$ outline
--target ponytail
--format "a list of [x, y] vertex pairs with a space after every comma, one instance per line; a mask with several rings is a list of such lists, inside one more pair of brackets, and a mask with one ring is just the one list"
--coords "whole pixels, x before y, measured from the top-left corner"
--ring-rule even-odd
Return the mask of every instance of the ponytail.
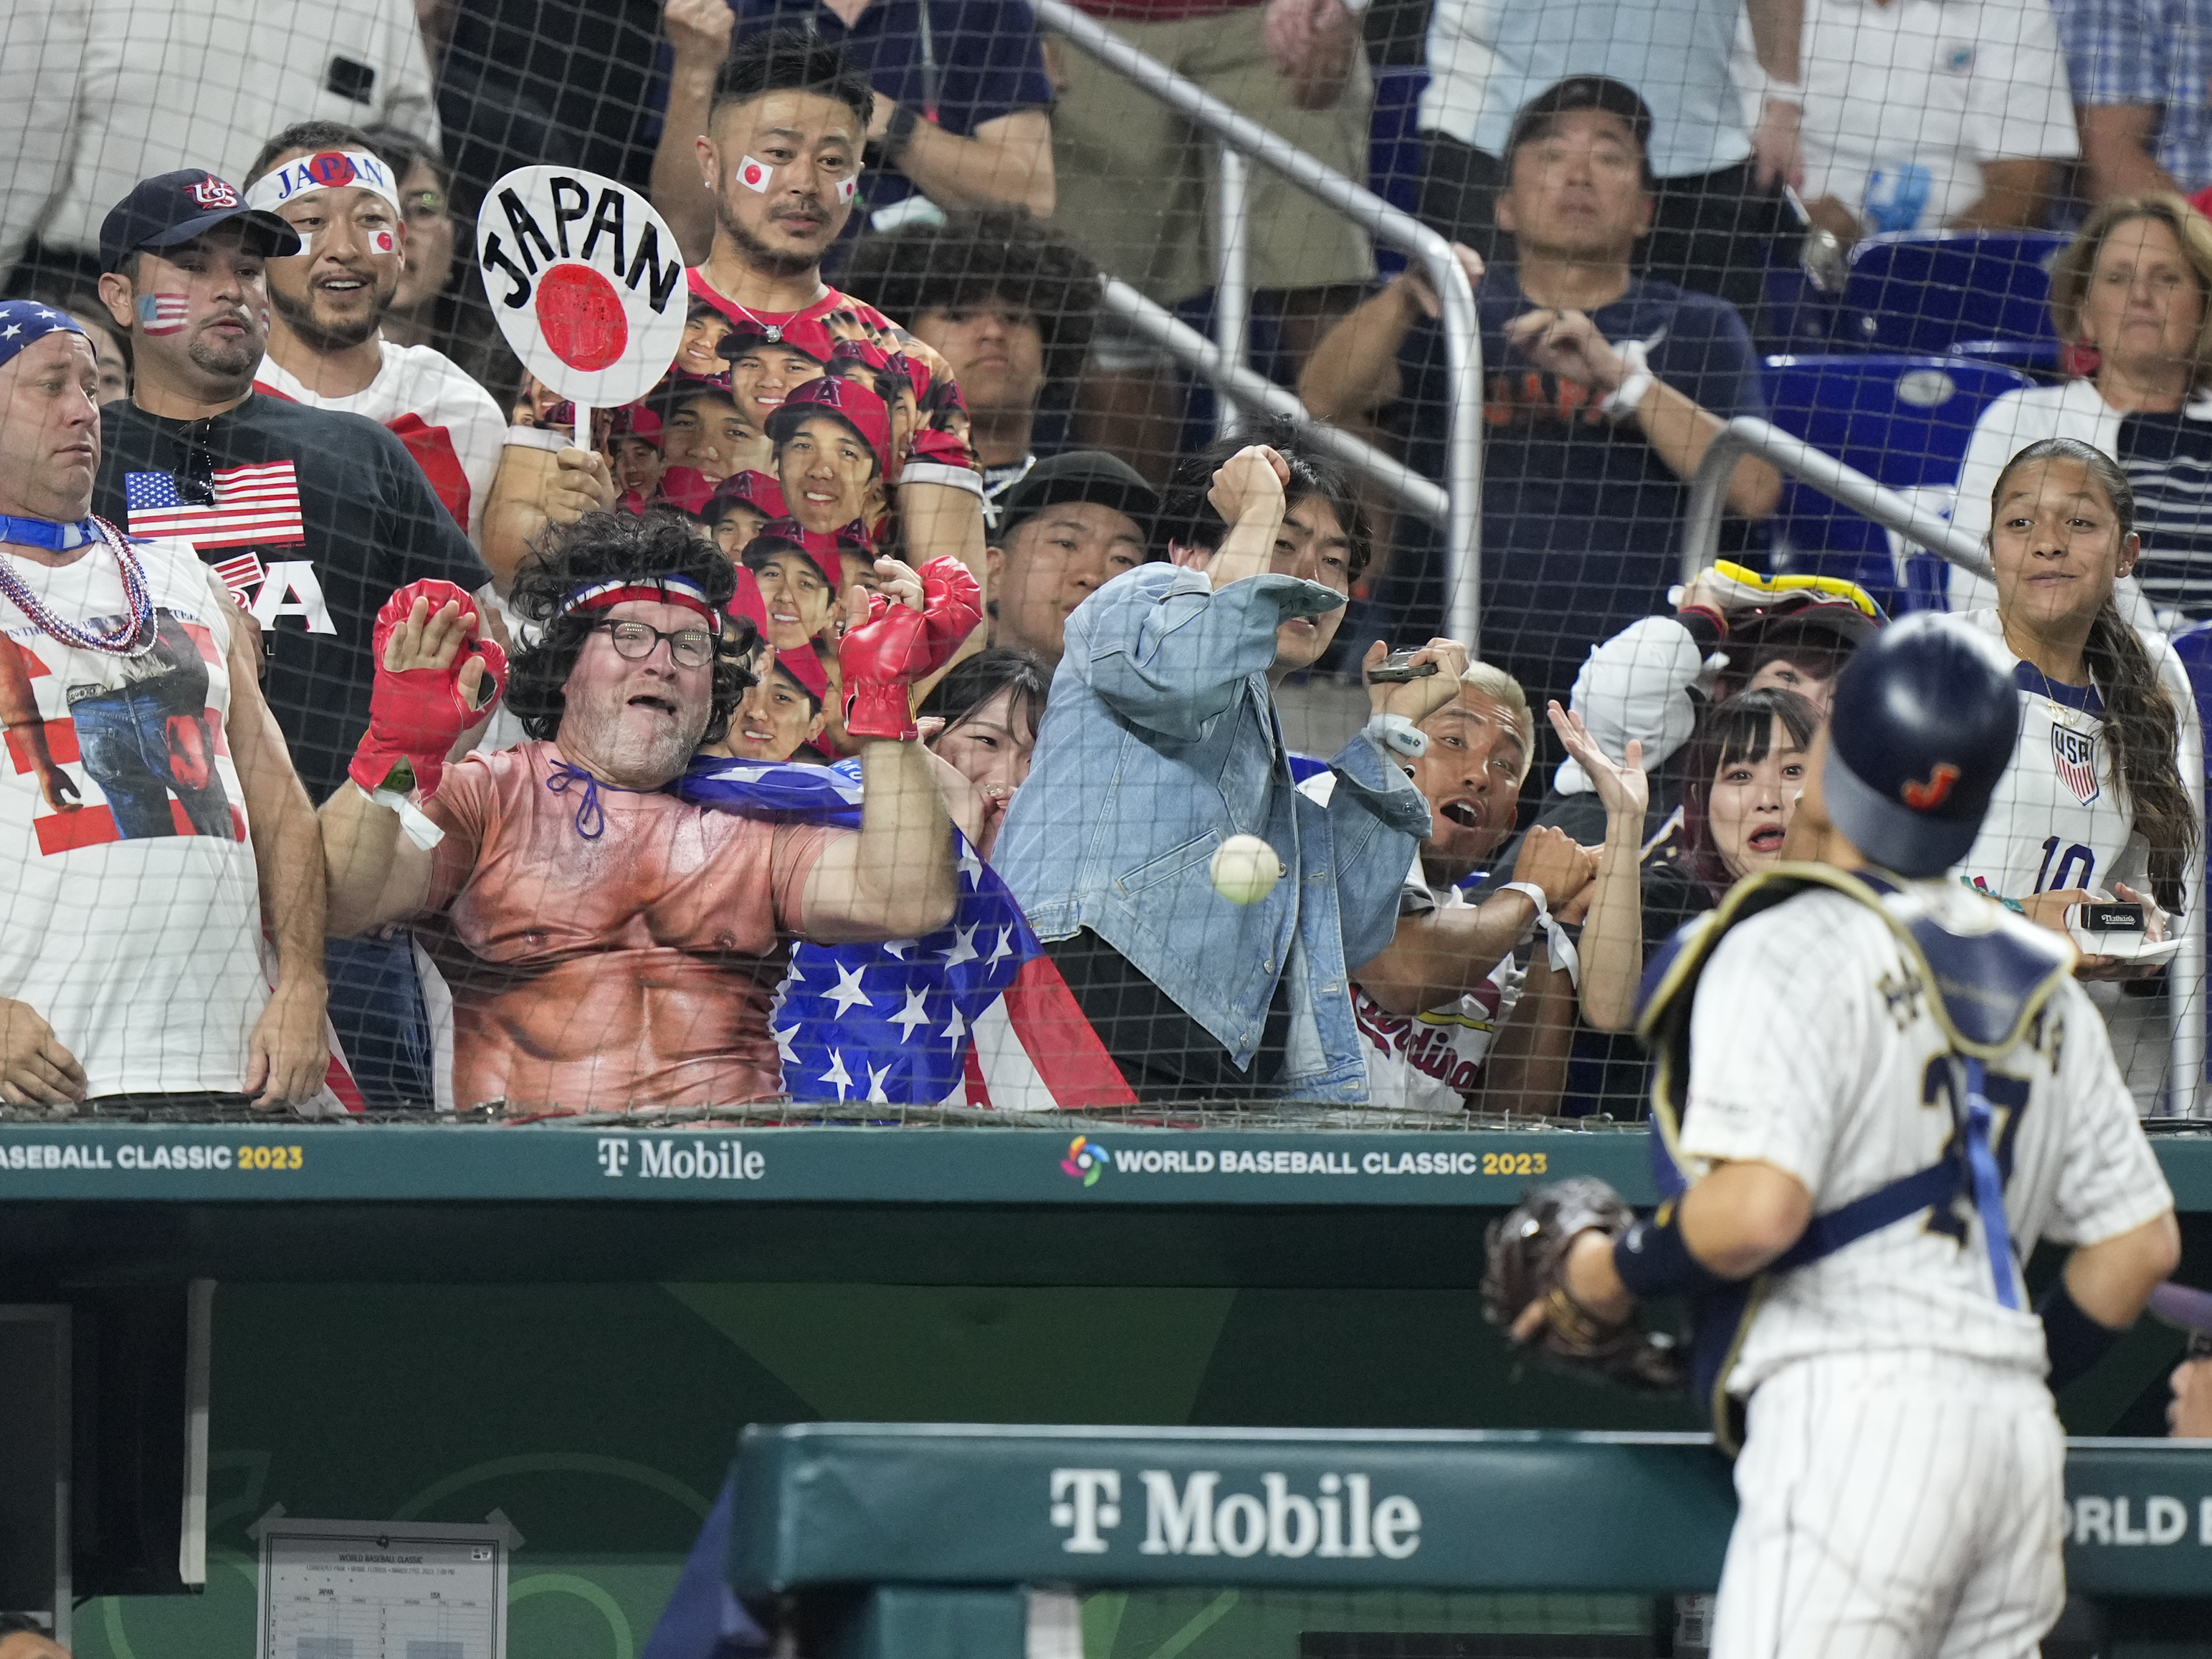
[[2134, 828], [2148, 841], [2153, 896], [2162, 908], [2177, 911], [2184, 908], [2185, 879], [2196, 852], [2197, 823], [2191, 799], [2178, 769], [2179, 717], [2173, 701], [2140, 638], [2108, 597], [2094, 619], [2082, 656], [2104, 703], [2103, 734], [2110, 753], [2114, 781], [2131, 815]]

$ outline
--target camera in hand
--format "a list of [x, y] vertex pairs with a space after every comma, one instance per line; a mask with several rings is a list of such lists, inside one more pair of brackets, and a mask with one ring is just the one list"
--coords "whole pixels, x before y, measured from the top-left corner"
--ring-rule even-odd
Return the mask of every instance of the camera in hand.
[[1370, 683], [1402, 683], [1434, 675], [1439, 671], [1434, 661], [1415, 664], [1413, 659], [1419, 653], [1415, 648], [1392, 651], [1383, 662], [1368, 673]]

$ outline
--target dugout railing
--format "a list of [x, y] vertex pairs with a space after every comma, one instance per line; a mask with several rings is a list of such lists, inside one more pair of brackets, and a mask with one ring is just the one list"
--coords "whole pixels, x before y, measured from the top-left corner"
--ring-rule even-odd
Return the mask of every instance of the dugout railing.
[[[1729, 1465], [1705, 1437], [1682, 1434], [1186, 1430], [820, 1424], [746, 1430], [736, 1461], [727, 1580], [740, 1598], [805, 1632], [812, 1659], [1078, 1659], [1085, 1649], [1069, 1599], [1091, 1590], [1179, 1587], [1668, 1595], [1715, 1587], [1735, 1508]], [[2197, 1598], [2212, 1591], [2212, 1442], [2069, 1441], [2063, 1516], [2069, 1589], [2094, 1598]]]
[[[1738, 459], [1753, 455], [1872, 520], [1905, 542], [1987, 580], [1992, 573], [1983, 546], [1944, 517], [1767, 421], [1747, 416], [1731, 420], [1709, 446], [1692, 484], [1680, 556], [1681, 580], [1687, 585], [1717, 558], [1728, 480]], [[2206, 1041], [2207, 928], [2201, 890], [2179, 915], [2182, 946], [2168, 967], [2169, 1053], [2164, 1115], [2180, 1119], [2203, 1116]], [[2169, 647], [2157, 657], [2179, 720], [2179, 769], [2197, 811], [2200, 847], [2204, 826], [2205, 775], [2203, 735], [2195, 693], [2179, 657]]]
[[[1255, 389], [1231, 373], [1244, 368], [1251, 292], [1243, 265], [1248, 211], [1246, 160], [1272, 168], [1367, 233], [1419, 262], [1438, 295], [1447, 350], [1450, 420], [1443, 517], [1447, 562], [1447, 635], [1468, 641], [1480, 638], [1481, 459], [1484, 387], [1480, 328], [1472, 286], [1445, 237], [1164, 65], [1063, 0], [1030, 0], [1039, 27], [1107, 65], [1217, 139], [1221, 146], [1216, 203], [1218, 259], [1215, 307], [1216, 353], [1194, 353], [1190, 341], [1163, 327], [1161, 319], [1127, 303], [1142, 296], [1109, 290], [1109, 308], [1232, 398], [1256, 402]], [[1365, 444], [1354, 451], [1332, 441], [1329, 449], [1425, 517], [1436, 518], [1437, 497], [1407, 487], [1414, 477]]]

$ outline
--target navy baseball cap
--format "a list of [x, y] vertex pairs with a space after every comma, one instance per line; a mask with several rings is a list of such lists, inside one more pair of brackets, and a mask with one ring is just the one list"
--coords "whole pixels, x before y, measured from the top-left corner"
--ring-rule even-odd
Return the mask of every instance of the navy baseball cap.
[[1149, 481], [1118, 457], [1103, 451], [1075, 451], [1042, 459], [999, 497], [1000, 524], [995, 538], [1001, 542], [1017, 526], [1048, 507], [1069, 501], [1093, 501], [1121, 513], [1134, 521], [1148, 546], [1163, 501]]
[[1629, 84], [1608, 76], [1585, 74], [1568, 77], [1532, 97], [1517, 112], [1509, 133], [1504, 155], [1509, 166], [1517, 149], [1543, 131], [1559, 115], [1582, 109], [1597, 109], [1617, 115], [1633, 131], [1639, 153], [1648, 156], [1654, 118], [1647, 102]]
[[1965, 623], [1929, 612], [1897, 621], [1858, 647], [1837, 679], [1830, 722], [1828, 760], [1820, 786], [1831, 822], [1875, 865], [1907, 878], [1938, 876], [1964, 858], [1978, 834], [1994, 791], [2014, 758], [2021, 718], [2012, 661], [1993, 639]]
[[301, 240], [289, 223], [274, 213], [246, 206], [241, 191], [205, 169], [186, 168], [143, 180], [106, 215], [100, 230], [101, 269], [116, 271], [131, 254], [143, 249], [164, 249], [191, 240], [222, 224], [238, 221], [248, 230], [248, 245], [266, 257], [285, 257], [300, 252]]

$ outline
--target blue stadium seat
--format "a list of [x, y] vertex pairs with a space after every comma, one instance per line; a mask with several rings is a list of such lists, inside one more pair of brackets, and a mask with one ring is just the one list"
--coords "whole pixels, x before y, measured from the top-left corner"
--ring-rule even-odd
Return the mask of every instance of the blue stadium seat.
[[[1765, 362], [1773, 422], [1893, 489], [1948, 489], [1954, 483], [1974, 423], [1988, 404], [2002, 393], [2033, 384], [2027, 375], [2003, 366], [1952, 356], [1850, 355], [1771, 356]], [[1769, 524], [1776, 569], [1846, 577], [1868, 588], [1891, 611], [1940, 607], [1939, 568], [1908, 571], [1895, 560], [1887, 531], [1819, 491], [1785, 477], [1781, 503]]]
[[2056, 340], [2047, 307], [2050, 264], [2069, 239], [2061, 232], [2021, 231], [1994, 233], [1905, 232], [1875, 235], [1856, 244], [1848, 254], [1850, 270], [1838, 327], [1838, 344], [1847, 349], [1892, 352], [1941, 353], [1966, 340]]

